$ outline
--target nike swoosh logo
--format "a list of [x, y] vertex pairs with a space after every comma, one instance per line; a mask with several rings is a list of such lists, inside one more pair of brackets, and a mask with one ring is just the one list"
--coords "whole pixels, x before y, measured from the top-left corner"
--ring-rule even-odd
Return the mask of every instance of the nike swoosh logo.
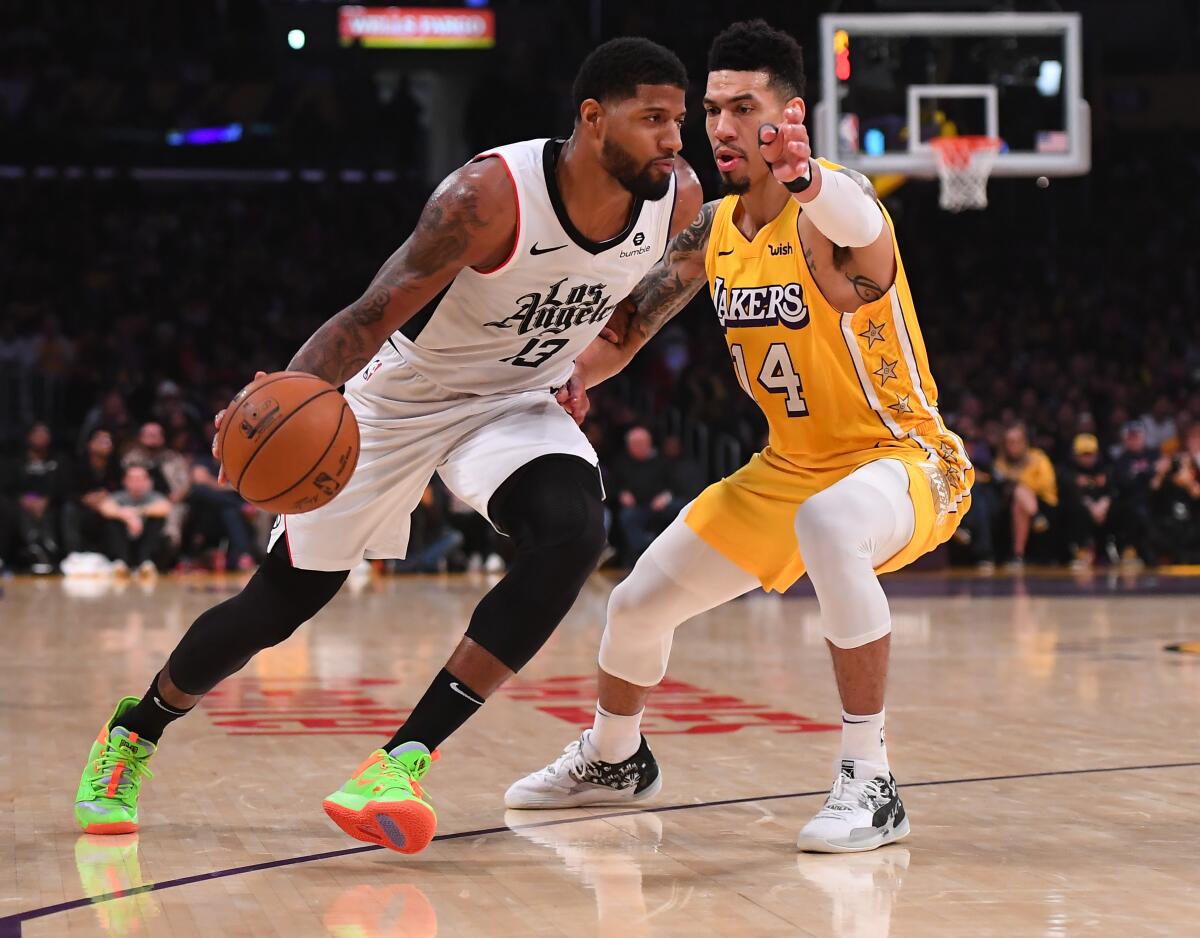
[[568, 246], [566, 244], [554, 247], [543, 249], [539, 248], [538, 244], [535, 241], [535, 245], [531, 248], [530, 252], [533, 256], [544, 254], [563, 249]]
[[152, 699], [157, 706], [164, 711], [173, 715], [182, 716], [185, 711], [181, 711], [164, 704], [156, 695]]
[[843, 717], [843, 724], [864, 724], [870, 722], [869, 720], [848, 720]]
[[457, 682], [451, 682], [449, 686], [451, 690], [479, 705], [483, 705], [484, 701], [476, 698], [472, 695], [464, 690]]
[[718, 251], [717, 256], [721, 257], [730, 255], [734, 253], [734, 249], [730, 249], [726, 251]]

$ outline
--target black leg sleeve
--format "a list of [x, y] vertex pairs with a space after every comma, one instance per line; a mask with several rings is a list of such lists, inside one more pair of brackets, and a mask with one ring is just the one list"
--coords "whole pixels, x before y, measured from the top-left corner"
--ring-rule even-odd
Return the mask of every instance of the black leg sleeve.
[[168, 659], [168, 672], [173, 683], [186, 694], [205, 694], [226, 677], [241, 669], [259, 650], [282, 642], [330, 601], [348, 576], [348, 571], [331, 572], [302, 570], [290, 566], [285, 541], [281, 539], [243, 590], [237, 595], [208, 610], [197, 618]]
[[496, 491], [489, 504], [489, 515], [515, 543], [515, 553], [505, 577], [484, 597], [475, 610], [466, 634], [515, 672], [524, 666], [548, 639], [576, 599], [589, 575], [593, 572], [606, 539], [598, 468], [575, 456], [553, 455], [537, 458], [519, 469]]

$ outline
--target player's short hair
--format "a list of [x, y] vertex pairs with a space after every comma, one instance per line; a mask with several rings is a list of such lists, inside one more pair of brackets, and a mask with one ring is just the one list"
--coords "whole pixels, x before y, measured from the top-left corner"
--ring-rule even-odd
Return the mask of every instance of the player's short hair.
[[624, 100], [636, 96], [638, 85], [671, 85], [687, 91], [687, 74], [684, 65], [672, 51], [650, 40], [640, 37], [621, 37], [607, 41], [596, 48], [585, 58], [578, 71], [573, 84], [573, 95], [577, 116], [580, 107], [585, 100], [594, 99], [601, 102]]
[[708, 70], [765, 71], [769, 77], [769, 84], [785, 99], [804, 95], [805, 79], [802, 47], [789, 33], [772, 28], [764, 19], [759, 19], [733, 23], [714, 38], [708, 53]]

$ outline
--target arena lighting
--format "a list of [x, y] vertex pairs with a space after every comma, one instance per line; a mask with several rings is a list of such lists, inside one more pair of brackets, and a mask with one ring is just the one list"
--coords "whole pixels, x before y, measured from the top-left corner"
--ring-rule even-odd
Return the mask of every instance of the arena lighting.
[[306, 35], [303, 29], [290, 29], [287, 35], [287, 42], [290, 48], [297, 51], [304, 48], [306, 41]]
[[1051, 97], [1060, 93], [1063, 70], [1062, 62], [1055, 60], [1045, 60], [1040, 63], [1038, 76], [1035, 83], [1037, 90], [1042, 96]]
[[166, 135], [166, 141], [169, 146], [203, 145], [230, 143], [240, 140], [243, 134], [243, 126], [239, 123], [233, 123], [228, 125], [217, 127], [195, 128], [183, 131], [177, 130], [169, 131]]

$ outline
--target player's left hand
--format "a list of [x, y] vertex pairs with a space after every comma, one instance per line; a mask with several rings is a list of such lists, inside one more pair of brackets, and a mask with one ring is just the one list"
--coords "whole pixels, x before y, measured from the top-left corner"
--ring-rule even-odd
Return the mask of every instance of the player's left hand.
[[812, 151], [808, 133], [803, 123], [803, 113], [800, 108], [791, 107], [784, 109], [783, 120], [777, 125], [768, 123], [760, 126], [758, 134], [760, 154], [771, 167], [771, 171], [779, 182], [787, 183], [808, 175]]
[[[227, 408], [224, 408], [214, 416], [214, 433], [211, 444], [211, 451], [214, 458], [218, 463], [218, 485], [224, 485], [229, 481], [225, 473], [219, 444], [220, 436], [220, 430]], [[265, 377], [267, 373], [263, 371], [256, 371], [254, 380]]]
[[573, 374], [564, 385], [555, 391], [556, 400], [578, 425], [582, 424], [590, 408], [590, 403], [585, 385], [582, 379]]

